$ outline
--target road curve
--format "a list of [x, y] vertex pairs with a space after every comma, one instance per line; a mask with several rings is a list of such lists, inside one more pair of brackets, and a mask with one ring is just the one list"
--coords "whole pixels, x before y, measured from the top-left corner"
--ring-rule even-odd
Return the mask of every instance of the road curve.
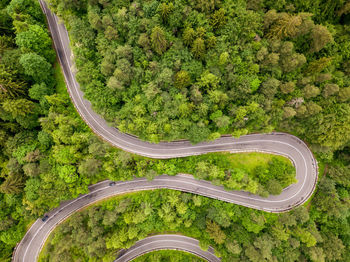
[[215, 252], [213, 248], [209, 247], [208, 251], [205, 251], [200, 248], [198, 240], [188, 237], [180, 235], [172, 234], [165, 234], [163, 235], [157, 235], [148, 237], [137, 242], [130, 248], [124, 251], [122, 251], [118, 258], [113, 262], [127, 262], [132, 260], [140, 256], [153, 251], [162, 250], [179, 250], [191, 253], [206, 260], [210, 262], [219, 262], [222, 260], [215, 256]]
[[[196, 180], [190, 175], [183, 175], [171, 176], [164, 175], [156, 177], [152, 182], [144, 178], [139, 178], [129, 181], [119, 181], [113, 186], [109, 186], [110, 180], [102, 181], [89, 187], [90, 192], [80, 196], [76, 199], [64, 202], [57, 208], [52, 210], [47, 214], [49, 217], [44, 223], [40, 218], [33, 224], [19, 244], [14, 254], [13, 261], [18, 262], [32, 262], [36, 261], [38, 255], [49, 234], [54, 230], [56, 226], [62, 222], [74, 213], [91, 204], [109, 197], [132, 192], [156, 189], [173, 189], [196, 194], [231, 203], [239, 204], [245, 206], [270, 212], [279, 212], [288, 210], [294, 206], [295, 203], [293, 199], [289, 200], [279, 200], [274, 197], [266, 198], [262, 198], [257, 202], [256, 196], [239, 191], [226, 191], [223, 187], [212, 185], [210, 182], [202, 180]], [[302, 203], [304, 199], [300, 199], [298, 203]], [[273, 208], [268, 208], [269, 204], [272, 204]], [[283, 206], [289, 205], [288, 209]]]
[[[243, 136], [238, 139], [231, 137], [222, 137], [212, 142], [205, 142], [194, 145], [187, 141], [167, 142], [162, 142], [158, 144], [154, 144], [139, 140], [137, 137], [121, 133], [115, 128], [109, 126], [107, 122], [94, 112], [90, 102], [83, 98], [83, 94], [71, 69], [73, 65], [70, 58], [71, 56], [68, 33], [63, 24], [59, 24], [58, 19], [48, 8], [46, 4], [43, 0], [39, 0], [43, 11], [46, 15], [50, 30], [66, 81], [67, 87], [74, 105], [84, 120], [91, 128], [95, 133], [113, 145], [126, 151], [152, 158], [167, 158], [182, 157], [222, 151], [237, 152], [250, 152], [255, 151], [271, 153], [286, 156], [292, 161], [296, 169], [296, 178], [299, 182], [286, 188], [279, 196], [272, 196], [265, 198], [251, 195], [245, 192], [234, 192], [237, 198], [235, 203], [263, 210], [274, 212], [281, 212], [289, 209], [306, 201], [308, 197], [312, 194], [316, 184], [318, 171], [317, 168], [317, 163], [312, 153], [304, 142], [295, 136], [283, 133], [259, 134], [254, 134]], [[215, 198], [220, 197], [220, 193], [210, 196]]]
[[153, 144], [141, 141], [136, 137], [121, 133], [115, 128], [110, 127], [107, 122], [94, 112], [89, 101], [85, 100], [74, 75], [71, 70], [72, 65], [68, 34], [64, 26], [58, 23], [57, 17], [51, 13], [44, 1], [38, 0], [47, 18], [51, 33], [64, 74], [70, 96], [78, 112], [95, 133], [113, 145], [127, 151], [149, 157], [156, 158], [166, 158], [181, 157], [221, 151], [238, 152], [248, 152], [255, 151], [271, 153], [286, 156], [292, 161], [296, 169], [296, 177], [298, 182], [288, 187], [279, 195], [266, 198], [240, 191], [227, 191], [222, 187], [214, 186], [210, 182], [195, 180], [190, 176], [160, 176], [151, 181], [144, 179], [136, 179], [131, 181], [119, 182], [113, 187], [108, 187], [108, 181], [99, 183], [90, 187], [90, 193], [64, 203], [49, 213], [50, 217], [44, 224], [39, 218], [29, 230], [15, 251], [13, 261], [29, 262], [35, 261], [45, 240], [56, 225], [78, 210], [92, 203], [110, 196], [136, 191], [163, 188], [174, 189], [197, 194], [244, 206], [269, 212], [284, 212], [304, 203], [312, 194], [316, 186], [318, 172], [317, 163], [312, 153], [303, 141], [294, 136], [285, 133], [255, 134], [244, 136], [238, 139], [230, 137], [223, 137], [212, 142], [193, 145], [186, 141]]
[[[244, 136], [238, 140], [231, 137], [222, 137], [212, 142], [205, 142], [193, 145], [188, 141], [162, 142], [155, 144], [143, 141], [134, 136], [128, 134], [122, 133], [117, 129], [111, 126], [99, 115], [95, 113], [90, 102], [84, 98], [84, 94], [81, 90], [79, 85], [76, 80], [75, 73], [70, 69], [74, 67], [70, 58], [72, 57], [68, 33], [64, 25], [59, 23], [58, 17], [50, 11], [43, 0], [39, 0], [48, 22], [57, 53], [64, 75], [69, 93], [75, 107], [83, 119], [96, 134], [109, 143], [114, 146], [129, 152], [152, 158], [164, 159], [171, 158], [203, 154], [210, 152], [215, 152], [236, 150], [241, 151], [247, 149], [244, 144], [246, 142], [253, 142], [262, 144], [266, 141], [276, 139], [267, 135], [252, 135]], [[296, 138], [286, 134], [282, 134], [278, 139], [296, 145], [301, 141]], [[280, 153], [278, 147], [275, 147], [273, 151]], [[304, 144], [297, 147], [306, 147]], [[264, 146], [259, 146], [259, 148], [264, 149]], [[312, 156], [311, 152], [307, 153]]]

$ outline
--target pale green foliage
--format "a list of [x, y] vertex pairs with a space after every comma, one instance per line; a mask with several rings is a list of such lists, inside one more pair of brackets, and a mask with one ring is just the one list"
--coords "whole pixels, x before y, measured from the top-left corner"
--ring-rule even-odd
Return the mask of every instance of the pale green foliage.
[[325, 26], [319, 25], [317, 25], [312, 29], [311, 34], [311, 39], [313, 39], [310, 50], [312, 52], [317, 52], [319, 51], [325, 46], [329, 43], [333, 41], [333, 38], [331, 34], [327, 29]]
[[304, 87], [303, 91], [304, 93], [304, 97], [307, 98], [312, 98], [318, 96], [320, 93], [320, 89], [313, 85], [306, 85], [308, 86]]
[[282, 92], [282, 93], [287, 94], [293, 92], [295, 88], [295, 83], [293, 82], [286, 82], [288, 83], [284, 83], [279, 86]]
[[225, 243], [225, 245], [229, 252], [234, 253], [232, 254], [239, 255], [242, 251], [242, 249], [239, 243], [235, 240], [231, 241], [229, 241]]
[[220, 54], [219, 60], [219, 64], [222, 65], [226, 65], [228, 61], [229, 57], [229, 53], [228, 52], [224, 52]]
[[108, 40], [117, 40], [119, 36], [117, 31], [114, 27], [110, 26], [107, 26], [106, 30], [105, 31], [105, 35]]
[[174, 83], [175, 87], [179, 88], [181, 88], [179, 89], [188, 87], [191, 83], [191, 79], [189, 73], [183, 70], [181, 70], [175, 74], [175, 78]]
[[223, 244], [226, 238], [226, 237], [225, 233], [221, 230], [219, 225], [217, 223], [208, 220], [206, 224], [207, 225], [206, 230], [211, 238], [218, 244]]
[[285, 107], [284, 110], [284, 115], [283, 113], [284, 118], [291, 118], [295, 116], [296, 115], [296, 111], [291, 107]]
[[193, 0], [191, 4], [194, 5], [195, 8], [202, 11], [203, 12], [208, 13], [212, 12], [217, 4], [220, 3], [220, 0]]
[[35, 105], [32, 101], [28, 100], [23, 98], [23, 99], [10, 100], [6, 100], [2, 105], [3, 109], [8, 112], [15, 118], [20, 116], [24, 116], [31, 113], [34, 113]]
[[314, 61], [309, 64], [307, 69], [306, 70], [307, 73], [311, 75], [314, 74], [322, 72], [325, 69], [330, 65], [332, 61], [332, 57], [323, 57], [318, 60]]
[[350, 87], [344, 87], [346, 88], [341, 88], [338, 95], [340, 101], [344, 102], [349, 100], [350, 98]]
[[71, 165], [64, 165], [59, 167], [59, 176], [67, 183], [71, 183], [75, 182], [78, 178], [78, 175], [77, 175], [75, 166]]
[[19, 193], [21, 192], [24, 185], [22, 178], [18, 175], [10, 175], [12, 176], [8, 176], [5, 180], [0, 186], [0, 192], [4, 193], [5, 194], [10, 194]]
[[207, 89], [215, 89], [218, 87], [220, 80], [217, 76], [213, 74], [208, 71], [205, 71], [201, 76], [199, 83], [200, 87]]
[[211, 15], [211, 19], [210, 22], [214, 29], [218, 29], [222, 27], [226, 23], [225, 10], [222, 8], [216, 11]]
[[184, 42], [187, 46], [191, 46], [195, 38], [196, 34], [193, 28], [188, 27], [187, 29], [186, 27], [183, 33], [183, 36], [182, 37]]
[[322, 94], [325, 98], [326, 98], [337, 93], [338, 91], [339, 93], [339, 86], [336, 84], [326, 84], [324, 87]]
[[158, 26], [157, 26], [152, 29], [151, 37], [151, 41], [152, 47], [155, 52], [160, 55], [165, 52], [165, 51], [167, 47], [167, 40], [166, 40], [164, 32], [162, 28]]
[[282, 39], [286, 37], [293, 37], [297, 34], [298, 30], [298, 27], [301, 25], [302, 21], [301, 17], [297, 15], [293, 16], [286, 13], [281, 13], [277, 14], [275, 10], [270, 10], [272, 11], [267, 12], [265, 16], [265, 21], [273, 21], [271, 22], [267, 22], [267, 24], [265, 25], [272, 24], [270, 28], [269, 32], [267, 36], [270, 38], [275, 38]]
[[197, 38], [193, 43], [192, 48], [191, 50], [195, 57], [199, 59], [204, 57], [203, 56], [205, 55], [206, 49], [204, 41], [202, 38]]
[[174, 8], [173, 3], [168, 3], [170, 4], [165, 3], [161, 3], [158, 8], [160, 14], [163, 20], [163, 21], [167, 21], [167, 20], [169, 16], [173, 10]]

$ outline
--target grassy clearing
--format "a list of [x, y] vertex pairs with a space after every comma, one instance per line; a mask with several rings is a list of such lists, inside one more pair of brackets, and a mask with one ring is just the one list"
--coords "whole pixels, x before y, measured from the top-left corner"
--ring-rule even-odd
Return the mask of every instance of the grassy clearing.
[[274, 158], [280, 160], [289, 165], [292, 165], [291, 161], [287, 158], [282, 156], [265, 153], [256, 152], [253, 152], [249, 153], [214, 153], [219, 155], [221, 154], [226, 156], [230, 161], [233, 168], [243, 168], [250, 172], [251, 172], [258, 166], [262, 166], [266, 168], [268, 167], [268, 163]]
[[166, 165], [157, 165], [156, 170], [158, 174], [166, 174], [175, 175], [179, 173], [183, 173], [192, 174], [195, 178], [212, 181], [215, 185], [224, 185], [227, 189], [238, 190], [243, 190], [266, 197], [270, 194], [279, 195], [285, 187], [297, 182], [295, 178], [296, 173], [295, 168], [292, 163], [288, 158], [272, 154], [256, 152], [242, 153], [237, 153], [223, 152], [221, 153], [211, 153], [203, 155], [166, 160]]

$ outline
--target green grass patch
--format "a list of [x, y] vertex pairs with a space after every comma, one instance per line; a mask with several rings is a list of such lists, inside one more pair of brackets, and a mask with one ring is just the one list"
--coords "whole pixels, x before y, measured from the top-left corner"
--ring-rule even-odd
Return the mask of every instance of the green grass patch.
[[192, 254], [186, 252], [173, 250], [160, 250], [158, 251], [154, 251], [143, 255], [134, 259], [133, 262], [152, 262], [156, 261], [161, 262], [180, 262], [178, 261], [185, 262], [200, 262], [207, 261], [203, 259]]
[[318, 161], [318, 181], [320, 181], [323, 177], [325, 174], [326, 163], [325, 163], [322, 161]]
[[282, 192], [283, 188], [297, 182], [295, 175], [296, 173], [295, 168], [289, 159], [281, 156], [265, 153], [256, 152], [246, 153], [235, 153], [224, 152], [220, 153], [211, 153], [203, 155], [186, 157], [187, 158], [178, 158], [162, 161], [152, 161], [155, 166], [151, 167], [157, 171], [153, 174], [164, 174], [175, 175], [181, 173], [192, 174], [195, 178], [212, 181], [215, 185], [222, 185], [229, 189], [246, 191], [266, 197], [270, 194], [278, 195]]
[[54, 64], [53, 68], [54, 70], [54, 77], [56, 81], [56, 93], [64, 95], [68, 95], [68, 94], [65, 81], [64, 76], [62, 72], [61, 67], [58, 61], [57, 60]]
[[243, 168], [247, 170], [249, 172], [253, 172], [256, 167], [261, 166], [267, 168], [270, 162], [274, 159], [276, 159], [290, 166], [292, 166], [292, 165], [291, 161], [287, 158], [282, 156], [264, 153], [255, 152], [245, 153], [228, 153], [224, 152], [226, 153], [214, 153], [212, 154], [217, 154], [222, 156], [226, 158], [230, 161], [232, 167], [235, 168]]

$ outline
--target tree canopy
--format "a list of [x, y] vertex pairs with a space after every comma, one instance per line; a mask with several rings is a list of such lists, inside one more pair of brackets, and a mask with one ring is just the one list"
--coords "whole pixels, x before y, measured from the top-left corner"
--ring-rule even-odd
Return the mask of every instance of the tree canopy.
[[[73, 44], [76, 61], [78, 72], [77, 77], [83, 87], [86, 96], [93, 104], [95, 109], [113, 125], [122, 131], [136, 135], [143, 139], [155, 142], [163, 140], [188, 139], [195, 143], [216, 138], [221, 134], [232, 134], [236, 136], [251, 132], [267, 132], [273, 130], [285, 130], [306, 138], [313, 144], [333, 150], [344, 146], [350, 139], [340, 131], [349, 129], [347, 122], [333, 118], [330, 124], [342, 128], [330, 129], [318, 124], [324, 130], [310, 135], [309, 130], [314, 128], [314, 121], [321, 122], [326, 117], [330, 102], [348, 106], [350, 81], [343, 65], [349, 58], [348, 45], [349, 40], [348, 27], [340, 23], [341, 17], [348, 12], [340, 0], [332, 5], [318, 0], [315, 9], [309, 0], [308, 5], [300, 1], [231, 1], [197, 1], [191, 2], [175, 0], [165, 2], [160, 0], [127, 2], [112, 1], [107, 4], [86, 1], [77, 6], [66, 7], [66, 2], [61, 0], [50, 0], [52, 6], [68, 25]], [[334, 140], [339, 139], [339, 143], [327, 143], [322, 138], [322, 133]], [[256, 105], [254, 110], [246, 110], [252, 104]], [[320, 9], [328, 10], [320, 15]]]

